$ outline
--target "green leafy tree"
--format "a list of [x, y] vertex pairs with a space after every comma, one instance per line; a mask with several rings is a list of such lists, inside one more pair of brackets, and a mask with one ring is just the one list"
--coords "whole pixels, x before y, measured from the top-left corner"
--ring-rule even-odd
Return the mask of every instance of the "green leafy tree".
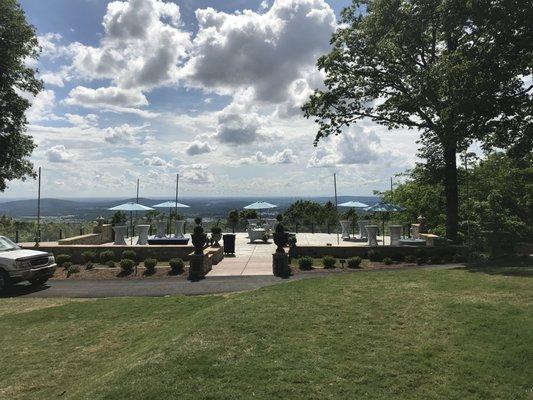
[[127, 215], [122, 211], [116, 211], [113, 215], [111, 219], [111, 224], [116, 225], [124, 224], [127, 220]]
[[26, 22], [25, 15], [19, 4], [14, 0], [0, 0], [0, 191], [4, 191], [7, 187], [7, 182], [16, 179], [24, 179], [28, 176], [35, 176], [32, 163], [28, 159], [35, 147], [32, 137], [25, 134], [27, 122], [25, 112], [30, 106], [30, 102], [20, 93], [28, 93], [36, 96], [43, 88], [42, 82], [35, 77], [36, 70], [28, 65], [28, 60], [37, 58], [40, 50], [35, 33], [35, 28]]
[[235, 233], [235, 228], [239, 221], [239, 214], [238, 210], [234, 210], [236, 209], [229, 211], [227, 219], [232, 228], [232, 233]]
[[431, 0], [357, 0], [342, 12], [341, 26], [332, 37], [332, 51], [318, 60], [318, 67], [326, 73], [325, 90], [316, 91], [303, 107], [306, 117], [313, 117], [320, 127], [314, 143], [332, 134], [340, 134], [346, 126], [366, 118], [392, 129], [404, 127], [418, 129], [421, 133], [422, 150], [426, 158], [442, 164], [446, 204], [446, 231], [449, 238], [456, 239], [458, 224], [458, 200], [456, 154], [477, 139], [487, 149], [494, 147], [510, 148], [515, 152], [524, 154], [531, 150], [533, 138], [532, 117], [533, 112], [532, 91], [533, 85], [522, 78], [531, 75], [533, 68], [533, 25], [531, 21], [531, 2], [527, 0], [469, 1]]

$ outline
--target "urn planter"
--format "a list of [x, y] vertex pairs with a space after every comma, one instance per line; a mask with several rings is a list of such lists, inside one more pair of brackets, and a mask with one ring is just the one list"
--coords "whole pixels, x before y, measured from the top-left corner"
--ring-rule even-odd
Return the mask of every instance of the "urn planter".
[[284, 247], [287, 244], [289, 235], [288, 232], [279, 233], [275, 232], [273, 235], [274, 243], [275, 243], [277, 247], [276, 249], [276, 253], [285, 253]]
[[207, 234], [203, 233], [197, 233], [191, 235], [192, 243], [195, 249], [194, 252], [196, 254], [203, 254], [203, 250], [207, 241]]

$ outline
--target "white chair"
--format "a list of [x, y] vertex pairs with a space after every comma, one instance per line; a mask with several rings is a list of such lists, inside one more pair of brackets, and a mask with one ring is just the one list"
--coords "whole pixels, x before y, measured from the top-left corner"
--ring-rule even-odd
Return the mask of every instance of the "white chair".
[[127, 227], [125, 226], [115, 226], [114, 225], [113, 230], [115, 234], [115, 238], [114, 245], [126, 245], [125, 236]]
[[266, 224], [266, 228], [271, 231], [274, 231], [275, 227], [277, 223], [277, 220], [275, 219], [267, 219], [265, 220]]
[[150, 225], [137, 225], [136, 228], [137, 228], [138, 236], [137, 245], [147, 245], [148, 243], [148, 236]]
[[264, 229], [252, 229], [250, 228], [246, 231], [248, 232], [248, 236], [250, 240], [252, 243], [257, 240], [262, 240], [264, 235], [266, 234], [266, 230]]
[[249, 219], [247, 220], [248, 226], [248, 227], [252, 227], [258, 224], [259, 220], [260, 219]]
[[366, 228], [368, 244], [368, 246], [376, 246], [378, 245], [377, 238], [378, 226], [376, 225], [367, 225]]

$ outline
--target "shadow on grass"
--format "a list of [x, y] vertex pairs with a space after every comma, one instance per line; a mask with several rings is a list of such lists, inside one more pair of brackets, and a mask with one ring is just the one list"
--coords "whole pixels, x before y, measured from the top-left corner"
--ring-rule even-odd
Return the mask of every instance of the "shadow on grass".
[[529, 258], [509, 257], [504, 259], [492, 260], [480, 263], [472, 263], [466, 264], [463, 270], [474, 273], [483, 273], [493, 275], [511, 276], [533, 278], [533, 260]]

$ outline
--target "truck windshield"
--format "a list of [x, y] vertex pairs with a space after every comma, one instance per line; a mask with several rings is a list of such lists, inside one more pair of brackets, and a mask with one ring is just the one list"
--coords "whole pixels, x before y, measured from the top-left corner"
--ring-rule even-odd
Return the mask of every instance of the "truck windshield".
[[12, 242], [12, 241], [5, 237], [0, 236], [0, 252], [5, 251], [17, 250], [20, 249], [18, 245]]

